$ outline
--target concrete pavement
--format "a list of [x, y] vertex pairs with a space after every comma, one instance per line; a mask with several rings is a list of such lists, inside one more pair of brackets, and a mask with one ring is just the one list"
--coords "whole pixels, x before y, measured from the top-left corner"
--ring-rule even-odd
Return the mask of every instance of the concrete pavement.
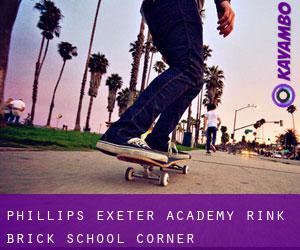
[[[300, 166], [263, 160], [259, 158], [250, 158], [238, 155], [234, 156], [219, 152], [208, 157], [203, 151], [193, 151], [193, 159], [188, 164], [191, 170], [189, 175], [185, 176], [180, 174], [172, 173], [169, 185], [165, 187], [158, 186], [155, 182], [140, 180], [129, 182], [124, 181], [124, 174], [127, 167], [135, 164], [121, 162], [114, 158], [102, 154], [96, 151], [84, 152], [42, 151], [11, 151], [0, 151], [0, 193], [4, 194], [11, 193], [33, 193], [38, 194], [42, 193], [57, 194], [139, 194], [251, 194], [300, 194]], [[140, 166], [133, 166], [140, 171]]]

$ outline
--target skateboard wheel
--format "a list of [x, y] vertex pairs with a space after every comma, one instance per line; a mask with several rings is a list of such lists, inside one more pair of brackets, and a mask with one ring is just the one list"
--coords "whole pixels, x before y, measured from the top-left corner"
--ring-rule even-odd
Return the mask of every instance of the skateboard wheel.
[[165, 172], [161, 172], [163, 173], [161, 174], [159, 180], [159, 184], [164, 187], [168, 185], [169, 181], [169, 174]]
[[125, 179], [128, 181], [132, 181], [134, 179], [134, 175], [135, 169], [131, 167], [127, 168], [125, 175]]
[[182, 171], [184, 175], [187, 175], [189, 172], [189, 167], [186, 165], [184, 166]]

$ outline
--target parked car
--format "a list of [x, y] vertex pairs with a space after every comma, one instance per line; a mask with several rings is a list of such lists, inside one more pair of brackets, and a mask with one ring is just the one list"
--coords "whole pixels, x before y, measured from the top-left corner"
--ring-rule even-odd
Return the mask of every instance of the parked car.
[[265, 157], [271, 157], [272, 156], [272, 152], [268, 151], [265, 151], [264, 154]]
[[273, 152], [271, 155], [272, 158], [282, 158], [282, 156], [280, 152]]

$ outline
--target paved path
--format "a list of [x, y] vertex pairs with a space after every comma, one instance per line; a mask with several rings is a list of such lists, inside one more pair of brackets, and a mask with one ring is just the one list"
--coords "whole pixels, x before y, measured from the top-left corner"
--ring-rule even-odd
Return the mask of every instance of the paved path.
[[250, 158], [219, 153], [207, 157], [203, 151], [193, 152], [193, 160], [188, 163], [192, 172], [187, 176], [171, 173], [171, 181], [168, 187], [161, 187], [152, 182], [137, 180], [130, 182], [124, 181], [124, 173], [127, 167], [132, 164], [121, 162], [114, 158], [102, 154], [96, 151], [88, 152], [37, 151], [15, 151], [11, 150], [7, 152], [0, 152], [0, 193], [52, 193], [59, 194], [66, 193], [71, 194], [86, 193], [90, 194], [99, 193], [111, 194], [116, 193], [134, 194], [148, 193], [173, 194], [177, 193], [190, 194], [225, 194], [274, 193], [295, 193], [300, 194], [300, 166], [269, 161], [257, 158]]

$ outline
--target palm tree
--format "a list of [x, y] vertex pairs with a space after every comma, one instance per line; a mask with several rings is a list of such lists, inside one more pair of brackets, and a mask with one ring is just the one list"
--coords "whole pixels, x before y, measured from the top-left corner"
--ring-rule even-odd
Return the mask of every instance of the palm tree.
[[166, 64], [162, 61], [157, 61], [153, 67], [154, 70], [156, 70], [154, 71], [158, 73], [158, 75], [162, 73], [166, 70]]
[[144, 43], [144, 33], [145, 25], [143, 19], [141, 20], [140, 29], [136, 43], [136, 50], [133, 56], [133, 60], [132, 64], [131, 75], [129, 86], [129, 101], [128, 106], [130, 106], [133, 104], [134, 100], [136, 97], [136, 88], [138, 76], [139, 68], [142, 55], [143, 51]]
[[[194, 146], [197, 147], [198, 145], [199, 137], [200, 133], [201, 121], [202, 108], [203, 96], [203, 86], [201, 91], [199, 95], [198, 94], [197, 109], [196, 122], [195, 127], [196, 125], [195, 134], [195, 141]], [[210, 49], [209, 45], [203, 45], [203, 52], [204, 68], [204, 72], [207, 72], [207, 66], [206, 62], [208, 59], [212, 54], [212, 49]], [[205, 17], [205, 10], [203, 9], [201, 9], [199, 14], [200, 14], [202, 21]], [[198, 6], [203, 6], [203, 5], [202, 1], [198, 0], [196, 1]], [[192, 103], [189, 108], [190, 109], [189, 112], [190, 116], [192, 113], [191, 114]], [[190, 117], [188, 117], [188, 120], [190, 120]]]
[[141, 87], [140, 92], [141, 92], [145, 89], [146, 85], [146, 81], [148, 69], [149, 62], [151, 49], [151, 35], [149, 30], [148, 29], [147, 40], [144, 47], [145, 47], [144, 64], [142, 78]]
[[284, 132], [284, 133], [277, 136], [277, 143], [278, 143], [284, 147], [286, 149], [292, 150], [293, 146], [295, 148], [298, 143], [298, 137], [295, 130], [289, 129]]
[[124, 88], [126, 89], [123, 89], [119, 92], [116, 101], [117, 99], [117, 103], [119, 107], [119, 116], [123, 116], [122, 115], [126, 110], [128, 106], [129, 98], [129, 88]]
[[[139, 45], [138, 41], [133, 41], [135, 42], [131, 42], [129, 45], [129, 52], [131, 53], [132, 57], [133, 60], [134, 58], [137, 54], [139, 49]], [[142, 48], [142, 53], [141, 51], [142, 55], [145, 51], [146, 45], [143, 45]]]
[[203, 45], [203, 56], [204, 62], [207, 62], [208, 58], [210, 58], [212, 56], [212, 52], [213, 52], [211, 48], [210, 49], [209, 45]]
[[150, 63], [147, 76], [146, 84], [145, 88], [146, 87], [150, 84], [149, 83], [151, 72], [153, 62], [154, 54], [158, 52], [157, 48], [153, 45], [153, 42], [151, 38], [151, 45], [150, 50], [151, 54]]
[[104, 54], [96, 53], [98, 54], [92, 54], [90, 58], [88, 66], [91, 73], [90, 87], [89, 90], [88, 94], [90, 98], [87, 115], [85, 129], [83, 130], [88, 131], [90, 131], [90, 127], [89, 124], [92, 108], [93, 103], [93, 99], [97, 97], [99, 86], [100, 88], [101, 79], [103, 75], [107, 72], [107, 69], [109, 65], [109, 63]]
[[51, 122], [52, 114], [54, 106], [55, 97], [57, 89], [61, 79], [62, 75], [64, 71], [65, 65], [67, 60], [71, 60], [73, 56], [77, 56], [77, 47], [75, 47], [71, 44], [67, 42], [62, 42], [58, 44], [58, 52], [62, 58], [63, 59], [63, 63], [58, 79], [54, 89], [50, 106], [49, 111], [47, 122], [46, 126], [50, 126]]
[[192, 118], [192, 103], [191, 103], [188, 109], [187, 125], [187, 132], [192, 132], [191, 128]]
[[[202, 111], [203, 95], [203, 91], [204, 85], [203, 87], [199, 95], [198, 94], [197, 109], [196, 123], [195, 140], [195, 147], [199, 146], [198, 145], [199, 138], [200, 134], [201, 120]], [[212, 49], [208, 46], [210, 45], [204, 45], [203, 48], [204, 69], [204, 72], [208, 72], [207, 65], [207, 61], [212, 55]], [[204, 10], [202, 10], [201, 13], [203, 16], [204, 18]]]
[[198, 147], [199, 138], [200, 134], [201, 120], [202, 111], [203, 95], [203, 90], [204, 86], [203, 86], [201, 91], [199, 95], [198, 94], [197, 107], [196, 123], [195, 140], [195, 147]]
[[181, 121], [177, 126], [176, 131], [177, 129], [178, 135], [178, 141], [180, 141], [181, 143], [182, 139], [182, 135], [184, 132], [185, 131], [183, 127]]
[[290, 105], [287, 109], [288, 113], [290, 113], [292, 117], [293, 124], [293, 128], [295, 131], [295, 125], [294, 112], [298, 111], [297, 110], [296, 106], [294, 105]]
[[[35, 108], [37, 100], [38, 90], [38, 82], [41, 71], [48, 51], [49, 43], [54, 37], [54, 36], [59, 37], [60, 33], [61, 27], [59, 23], [63, 16], [59, 8], [57, 8], [53, 2], [49, 0], [41, 0], [37, 4], [36, 2], [35, 7], [40, 13], [40, 18], [37, 26], [41, 31], [42, 38], [40, 47], [37, 61], [35, 67], [34, 79], [32, 97], [31, 119], [31, 123], [33, 123], [35, 114]], [[44, 44], [46, 40], [46, 45]]]
[[229, 142], [229, 138], [230, 138], [229, 134], [227, 133], [228, 129], [226, 126], [222, 126], [221, 129], [221, 133], [222, 133], [221, 137], [221, 141], [223, 145], [227, 144]]
[[109, 113], [108, 125], [109, 123], [110, 125], [112, 115], [115, 105], [117, 92], [122, 86], [123, 82], [121, 77], [117, 74], [112, 74], [111, 76], [107, 78], [106, 85], [107, 86], [109, 87], [108, 104], [107, 108]]
[[[4, 113], [3, 106], [4, 108], [4, 94], [5, 80], [7, 71], [9, 52], [10, 48], [11, 36], [16, 17], [20, 6], [21, 0], [2, 0], [0, 3], [0, 8], [2, 13], [2, 17], [0, 19], [0, 127], [5, 126]], [[4, 16], [5, 13], [5, 18]]]
[[243, 135], [241, 141], [241, 143], [246, 144], [247, 142], [246, 137], [247, 136]]
[[254, 140], [255, 142], [257, 139], [257, 132], [253, 132]]
[[101, 0], [98, 0], [98, 2], [92, 30], [89, 46], [86, 62], [82, 80], [80, 94], [78, 107], [77, 112], [75, 125], [74, 130], [79, 131], [80, 131], [81, 127], [80, 125], [81, 115], [82, 104], [83, 100], [86, 83], [88, 70], [90, 57], [95, 33], [98, 16], [101, 2]]
[[208, 67], [208, 72], [207, 70], [204, 82], [205, 80], [206, 88], [205, 98], [203, 102], [203, 103], [206, 107], [209, 104], [215, 104], [217, 107], [221, 102], [221, 97], [223, 93], [224, 84], [223, 80], [225, 79], [224, 74], [224, 72], [217, 67], [219, 66], [211, 66], [213, 67]]
[[[294, 114], [297, 110], [296, 106], [295, 105], [291, 105], [287, 108], [288, 114], [289, 112], [292, 116], [293, 126], [293, 130], [296, 134], [295, 123]], [[296, 157], [296, 145], [298, 144], [294, 144], [294, 150], [293, 154], [294, 152], [294, 157]]]
[[193, 117], [191, 117], [191, 131], [193, 132], [196, 126], [196, 119]]

